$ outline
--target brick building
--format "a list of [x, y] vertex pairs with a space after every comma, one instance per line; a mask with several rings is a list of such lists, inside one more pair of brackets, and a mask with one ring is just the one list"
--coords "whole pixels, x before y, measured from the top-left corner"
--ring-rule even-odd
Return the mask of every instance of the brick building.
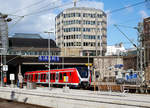
[[146, 65], [145, 70], [145, 80], [147, 83], [147, 85], [150, 81], [150, 17], [146, 18], [145, 17], [143, 24], [144, 27], [143, 30], [144, 35], [143, 42], [145, 46], [145, 51], [144, 49], [145, 53], [144, 51], [145, 55], [145, 67]]

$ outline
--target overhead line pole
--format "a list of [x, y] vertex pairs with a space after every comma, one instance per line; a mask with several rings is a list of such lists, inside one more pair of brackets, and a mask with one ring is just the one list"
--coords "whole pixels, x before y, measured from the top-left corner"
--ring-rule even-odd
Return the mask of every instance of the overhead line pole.
[[139, 72], [140, 82], [141, 80], [140, 84], [141, 82], [141, 86], [143, 86], [145, 79], [144, 81], [144, 76], [145, 74], [143, 70], [144, 70], [143, 63], [144, 65], [144, 60], [145, 56], [143, 59], [144, 54], [143, 56], [143, 45], [142, 41], [144, 41], [142, 39], [143, 35], [142, 30], [143, 32], [143, 26], [141, 23], [138, 25], [138, 29], [137, 27], [132, 27], [137, 30], [139, 34], [138, 39], [139, 45], [138, 46], [133, 43], [128, 37], [125, 33], [122, 32], [116, 24], [114, 26], [127, 38], [130, 42], [130, 44], [131, 42], [133, 46], [137, 48], [137, 69]]
[[48, 79], [49, 85], [49, 89], [51, 89], [51, 85], [50, 87], [51, 83], [51, 77], [50, 79], [51, 75], [50, 70], [51, 69], [50, 65], [51, 67], [50, 62], [51, 58], [50, 60], [51, 56], [50, 58], [50, 34], [54, 32], [46, 31], [43, 33], [47, 33], [49, 35], [48, 42], [48, 48], [49, 56], [48, 63], [49, 67], [48, 65], [49, 69], [48, 67], [49, 73], [49, 81]]

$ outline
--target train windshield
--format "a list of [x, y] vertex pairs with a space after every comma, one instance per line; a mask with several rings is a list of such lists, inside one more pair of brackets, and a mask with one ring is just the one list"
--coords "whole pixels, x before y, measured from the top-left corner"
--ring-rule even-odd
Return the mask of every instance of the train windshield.
[[88, 68], [86, 67], [77, 67], [77, 69], [82, 79], [83, 78], [88, 78]]

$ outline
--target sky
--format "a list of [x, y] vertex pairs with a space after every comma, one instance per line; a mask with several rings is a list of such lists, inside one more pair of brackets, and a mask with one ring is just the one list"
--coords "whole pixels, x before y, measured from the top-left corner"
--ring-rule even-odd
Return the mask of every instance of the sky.
[[[73, 3], [70, 3], [74, 0], [0, 0], [0, 12], [3, 13], [9, 14], [9, 17], [13, 19], [9, 24], [9, 36], [11, 36], [15, 33], [40, 33], [42, 37], [47, 38], [49, 38], [48, 34], [44, 34], [44, 31], [54, 31], [55, 29], [55, 17], [61, 12], [65, 9], [73, 7]], [[130, 26], [130, 28], [125, 27], [121, 26], [118, 26], [132, 41], [136, 43], [138, 35], [137, 34], [137, 30], [132, 27], [137, 27], [138, 23], [144, 20], [142, 19], [150, 16], [150, 0], [147, 0], [148, 2], [138, 5], [134, 7], [128, 7], [133, 4], [145, 1], [143, 0], [82, 0], [79, 2], [77, 2], [77, 7], [88, 7], [93, 8], [100, 9], [107, 13], [107, 44], [110, 45], [114, 45], [123, 42], [125, 48], [132, 48], [133, 46], [114, 26], [114, 24], [128, 26]], [[126, 8], [120, 11], [115, 12], [111, 13], [110, 12], [116, 9], [123, 8], [123, 7], [127, 7]], [[50, 38], [55, 39], [54, 33], [53, 35], [52, 33]], [[53, 8], [61, 5], [65, 5], [65, 6], [57, 8]], [[18, 16], [24, 16], [24, 18], [20, 17]]]

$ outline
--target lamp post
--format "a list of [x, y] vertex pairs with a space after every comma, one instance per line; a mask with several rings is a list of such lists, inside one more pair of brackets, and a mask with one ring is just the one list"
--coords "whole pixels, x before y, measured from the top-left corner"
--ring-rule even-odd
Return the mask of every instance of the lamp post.
[[3, 64], [2, 59], [2, 49], [4, 48], [0, 48], [1, 50], [1, 88], [3, 85], [3, 76], [2, 71], [3, 73], [2, 68]]
[[88, 56], [88, 74], [90, 72], [89, 69], [90, 69], [89, 66], [89, 51], [87, 52]]
[[50, 34], [54, 32], [50, 31], [46, 31], [43, 33], [47, 33], [49, 35], [48, 42], [48, 47], [49, 51], [48, 49], [49, 55], [48, 63], [49, 67], [48, 65], [49, 69], [49, 82], [48, 80], [49, 84], [49, 90], [51, 88], [50, 85], [51, 84], [50, 79]]

